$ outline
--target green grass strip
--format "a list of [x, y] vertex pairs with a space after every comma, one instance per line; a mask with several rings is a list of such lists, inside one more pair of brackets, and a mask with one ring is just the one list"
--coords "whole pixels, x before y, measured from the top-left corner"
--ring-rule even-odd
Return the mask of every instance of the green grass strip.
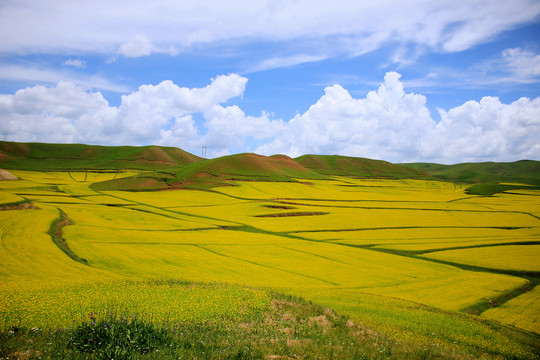
[[72, 259], [76, 261], [85, 265], [89, 265], [88, 264], [87, 260], [79, 257], [71, 250], [63, 238], [63, 234], [62, 230], [65, 226], [74, 224], [70, 218], [60, 209], [58, 207], [59, 213], [59, 217], [51, 223], [48, 233], [51, 237], [55, 245], [67, 255]]

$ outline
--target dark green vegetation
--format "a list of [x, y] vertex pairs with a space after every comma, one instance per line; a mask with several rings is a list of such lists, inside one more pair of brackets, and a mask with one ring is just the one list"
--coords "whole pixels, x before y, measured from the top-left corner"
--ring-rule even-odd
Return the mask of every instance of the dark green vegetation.
[[98, 320], [90, 313], [90, 320], [71, 331], [71, 336], [67, 343], [67, 349], [74, 349], [75, 352], [92, 354], [94, 358], [111, 359], [127, 359], [132, 357], [134, 353], [147, 354], [172, 343], [171, 332], [163, 328], [158, 329], [140, 320], [127, 317], [126, 318], [109, 316], [111, 318]]
[[0, 162], [3, 168], [12, 169], [41, 171], [48, 170], [85, 170], [150, 169], [159, 169], [175, 167], [202, 160], [199, 157], [177, 148], [170, 147], [152, 146], [135, 147], [131, 146], [101, 146], [77, 144], [60, 144], [26, 143], [8, 142], [0, 141]]
[[347, 176], [359, 178], [381, 178], [398, 179], [402, 178], [415, 179], [425, 179], [430, 177], [423, 172], [409, 167], [390, 163], [385, 161], [335, 155], [304, 155], [294, 159], [299, 163], [305, 167], [319, 173], [327, 175], [343, 176]]
[[67, 255], [72, 259], [76, 261], [86, 265], [88, 264], [86, 260], [79, 257], [71, 250], [63, 238], [63, 234], [62, 230], [65, 226], [73, 224], [72, 220], [61, 210], [59, 209], [59, 218], [52, 222], [50, 227], [48, 233], [51, 237], [54, 243]]
[[472, 348], [470, 353], [449, 344], [421, 344], [404, 341], [397, 341], [362, 325], [356, 324], [331, 310], [294, 297], [274, 294], [267, 311], [250, 317], [191, 323], [167, 324], [157, 327], [135, 318], [109, 315], [106, 319], [97, 319], [93, 314], [89, 314], [89, 321], [73, 329], [58, 329], [46, 331], [41, 329], [24, 329], [16, 328], [0, 334], [0, 358], [17, 358], [36, 359], [40, 358], [67, 359], [286, 359], [436, 359], [474, 359], [478, 354]]
[[424, 172], [438, 179], [449, 181], [470, 182], [482, 183], [489, 182], [508, 182], [535, 185], [540, 185], [540, 161], [525, 160], [520, 161], [505, 163], [486, 162], [480, 163], [464, 163], [452, 165], [445, 165], [429, 163], [419, 163], [401, 164], [405, 166], [420, 171]]
[[507, 191], [515, 190], [519, 189], [532, 190], [536, 190], [540, 189], [540, 186], [525, 185], [517, 184], [501, 184], [497, 182], [488, 182], [474, 185], [466, 189], [466, 193], [474, 195], [484, 195], [488, 196]]

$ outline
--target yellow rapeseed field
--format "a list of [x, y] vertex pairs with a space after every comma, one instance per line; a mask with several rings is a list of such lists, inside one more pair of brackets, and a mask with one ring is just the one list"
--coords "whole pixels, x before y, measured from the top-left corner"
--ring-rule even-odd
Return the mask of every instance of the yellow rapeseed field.
[[108, 273], [83, 265], [72, 260], [53, 243], [47, 232], [52, 222], [59, 217], [58, 209], [48, 206], [41, 206], [39, 210], [10, 210], [1, 212], [0, 230], [1, 238], [0, 249], [0, 269], [1, 279], [0, 283], [4, 292], [13, 287], [33, 286], [39, 284], [79, 283], [101, 279], [116, 279], [120, 277], [112, 273]]
[[2, 191], [0, 191], [0, 204], [7, 204], [19, 202], [26, 200], [22, 197], [17, 195], [10, 192]]
[[460, 263], [499, 269], [530, 271], [540, 271], [540, 245], [506, 245], [502, 246], [496, 246], [454, 250], [450, 250], [430, 253], [424, 256], [426, 257]]
[[487, 319], [494, 320], [540, 334], [540, 286], [536, 286], [533, 290], [519, 296], [497, 307], [488, 310], [482, 313], [481, 317]]
[[354, 231], [340, 231], [306, 232], [301, 233], [302, 236], [310, 239], [352, 245], [364, 246], [373, 245], [379, 248], [413, 251], [420, 251], [458, 247], [515, 242], [535, 242], [540, 236], [540, 228], [524, 228], [514, 229], [459, 227], [417, 227], [415, 228], [389, 228], [369, 229]]
[[269, 305], [269, 294], [262, 290], [255, 290], [242, 287], [213, 284], [184, 284], [171, 281], [161, 282], [149, 282], [117, 281], [115, 282], [90, 282], [83, 284], [72, 284], [54, 288], [39, 286], [22, 289], [14, 287], [0, 294], [0, 330], [8, 329], [12, 326], [31, 328], [57, 329], [72, 328], [82, 323], [110, 317], [134, 318], [173, 327], [193, 322], [219, 320], [260, 311]]
[[[339, 178], [298, 182], [235, 182], [235, 186], [219, 187], [210, 192], [191, 190], [149, 192], [93, 191], [91, 183], [136, 173], [48, 172], [13, 171], [22, 181], [0, 182], [0, 204], [27, 198], [38, 206], [40, 210], [9, 210], [0, 213], [0, 244], [1, 324], [4, 328], [15, 323], [39, 327], [64, 326], [85, 320], [89, 313], [127, 312], [161, 321], [234, 316], [246, 303], [256, 309], [266, 306], [269, 298], [266, 291], [245, 289], [238, 284], [280, 290], [299, 295], [373, 324], [390, 333], [403, 331], [412, 333], [398, 313], [404, 308], [415, 308], [413, 315], [406, 317], [417, 329], [423, 321], [443, 322], [441, 314], [420, 304], [450, 311], [459, 311], [482, 304], [527, 284], [527, 280], [517, 276], [465, 270], [436, 262], [441, 260], [500, 269], [538, 271], [539, 245], [508, 244], [538, 241], [540, 230], [538, 194], [501, 194], [491, 197], [467, 195], [462, 185], [425, 180], [374, 180]], [[522, 295], [482, 316], [535, 332], [535, 316], [509, 316], [538, 308], [538, 291]], [[84, 265], [73, 260], [56, 246], [47, 232], [63, 211], [73, 223], [62, 228], [62, 237], [73, 253], [89, 263]], [[406, 252], [477, 246], [486, 244], [507, 244], [500, 246], [448, 250], [412, 257]], [[229, 283], [225, 285], [179, 285], [185, 281]], [[384, 325], [384, 311], [393, 323]], [[464, 326], [456, 316], [456, 327]], [[474, 340], [498, 342], [494, 338]]]

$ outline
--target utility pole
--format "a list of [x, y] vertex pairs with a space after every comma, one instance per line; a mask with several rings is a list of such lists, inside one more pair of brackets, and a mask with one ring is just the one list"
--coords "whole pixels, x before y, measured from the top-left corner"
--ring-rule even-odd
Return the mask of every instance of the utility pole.
[[207, 151], [207, 146], [202, 146], [202, 158], [205, 159], [206, 159]]

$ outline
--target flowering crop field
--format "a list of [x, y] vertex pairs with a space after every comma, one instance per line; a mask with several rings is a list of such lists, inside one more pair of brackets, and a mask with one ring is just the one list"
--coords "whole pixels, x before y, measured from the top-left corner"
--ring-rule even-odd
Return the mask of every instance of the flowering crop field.
[[[476, 347], [507, 346], [509, 355], [520, 357], [518, 349], [490, 327], [470, 320], [473, 315], [538, 334], [539, 297], [535, 287], [539, 282], [540, 193], [530, 190], [484, 197], [466, 194], [463, 185], [425, 180], [375, 180], [340, 178], [302, 182], [237, 182], [208, 191], [180, 190], [149, 192], [97, 191], [90, 188], [91, 183], [137, 174], [133, 172], [112, 173], [12, 171], [22, 181], [0, 181], [0, 205], [30, 200], [37, 208], [7, 210], [0, 212], [0, 327], [5, 330], [12, 326], [52, 328], [72, 326], [87, 320], [90, 313], [103, 316], [107, 313], [137, 316], [173, 327], [175, 323], [237, 316], [242, 313], [259, 313], [269, 306], [271, 290], [297, 295], [331, 308], [393, 336], [409, 336]], [[455, 324], [451, 329], [441, 327], [444, 322]], [[471, 333], [462, 330], [471, 325]]]
[[430, 253], [424, 256], [435, 259], [447, 260], [455, 262], [481, 266], [489, 268], [494, 268], [512, 270], [535, 271], [540, 271], [540, 245], [506, 245], [504, 246], [498, 246], [482, 247], [454, 250], [450, 250]]
[[172, 281], [140, 282], [127, 281], [105, 282], [101, 281], [82, 284], [48, 287], [36, 286], [29, 289], [21, 289], [14, 287], [0, 295], [3, 306], [0, 310], [0, 327], [5, 328], [15, 325], [19, 327], [53, 329], [68, 328], [92, 320], [107, 318], [111, 316], [128, 318], [135, 316], [139, 319], [161, 324], [173, 328], [192, 322], [213, 320], [254, 314], [268, 308], [269, 294], [265, 291], [236, 286], [208, 284], [183, 284]]
[[483, 318], [495, 320], [525, 329], [536, 333], [540, 333], [540, 313], [538, 310], [538, 304], [540, 301], [540, 286], [536, 286], [534, 289], [524, 294], [510, 300], [499, 307], [493, 308], [486, 311], [481, 315]]

